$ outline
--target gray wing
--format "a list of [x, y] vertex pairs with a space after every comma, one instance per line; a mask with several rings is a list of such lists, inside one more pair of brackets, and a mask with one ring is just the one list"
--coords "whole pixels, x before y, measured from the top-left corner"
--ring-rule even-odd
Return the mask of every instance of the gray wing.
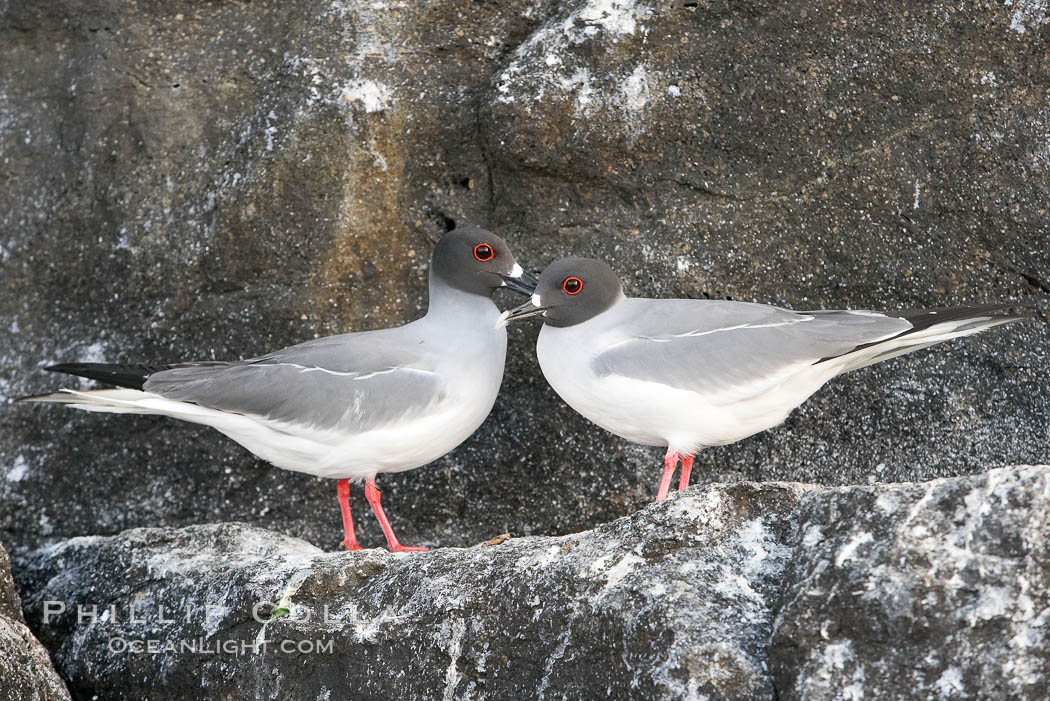
[[592, 368], [598, 376], [615, 375], [663, 384], [711, 395], [727, 392], [751, 394], [761, 392], [767, 384], [782, 381], [785, 373], [798, 366], [848, 352], [863, 344], [891, 337], [912, 327], [906, 320], [870, 312], [852, 311], [797, 312], [781, 308], [749, 303], [696, 300], [663, 300], [629, 299], [619, 305], [625, 309], [615, 328], [623, 330], [622, 339], [610, 338], [608, 347], [592, 360]]
[[189, 402], [210, 408], [286, 422], [361, 432], [416, 416], [447, 397], [446, 384], [416, 338], [401, 328], [350, 334], [318, 339], [257, 358], [225, 364], [187, 365], [156, 373], [147, 378], [143, 389], [171, 399]]

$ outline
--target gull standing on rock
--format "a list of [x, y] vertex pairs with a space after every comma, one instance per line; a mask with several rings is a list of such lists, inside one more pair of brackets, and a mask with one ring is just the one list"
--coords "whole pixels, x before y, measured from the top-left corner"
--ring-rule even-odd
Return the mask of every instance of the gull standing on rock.
[[348, 499], [351, 481], [364, 481], [366, 498], [376, 515], [391, 552], [427, 549], [400, 545], [384, 513], [374, 479], [378, 473], [406, 471], [425, 465], [455, 448], [478, 428], [493, 407], [503, 376], [507, 341], [504, 319], [491, 297], [500, 286], [530, 295], [537, 281], [522, 270], [505, 242], [491, 232], [475, 227], [461, 227], [443, 236], [434, 248], [429, 277], [430, 304], [426, 316], [400, 327], [320, 338], [245, 361], [205, 362], [158, 366], [99, 364], [56, 365], [46, 369], [93, 379], [124, 388], [87, 391], [65, 389], [25, 401], [54, 402], [89, 411], [163, 415], [213, 427], [275, 466], [337, 480], [346, 549], [358, 550]]
[[657, 501], [666, 498], [678, 459], [682, 462], [679, 489], [687, 487], [694, 454], [703, 447], [732, 443], [780, 424], [797, 407], [834, 376], [935, 344], [1033, 316], [1002, 313], [1020, 305], [989, 305], [921, 310], [890, 315], [868, 311], [796, 311], [760, 304], [729, 301], [627, 298], [616, 274], [604, 262], [588, 259], [563, 259], [544, 269], [532, 300], [506, 313], [509, 322], [539, 315], [544, 322], [536, 346], [539, 363], [548, 382], [567, 404], [591, 421], [614, 434], [640, 444], [667, 447]]

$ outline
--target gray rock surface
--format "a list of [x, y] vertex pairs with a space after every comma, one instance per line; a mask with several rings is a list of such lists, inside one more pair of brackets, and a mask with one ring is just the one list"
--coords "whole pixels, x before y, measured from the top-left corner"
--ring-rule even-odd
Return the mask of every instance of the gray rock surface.
[[[1044, 698], [1050, 679], [1050, 556], [1050, 466], [1013, 468], [926, 483], [829, 488], [785, 483], [698, 486], [623, 519], [571, 536], [513, 538], [497, 545], [396, 555], [380, 550], [327, 554], [302, 541], [240, 524], [132, 530], [115, 537], [74, 538], [22, 557], [18, 577], [28, 616], [78, 698], [175, 698], [188, 685], [220, 698], [497, 699], [513, 698], [832, 699]], [[127, 652], [128, 645], [154, 646], [153, 655]]]
[[10, 560], [6, 550], [0, 544], [0, 616], [18, 621], [24, 621], [21, 609], [21, 603], [17, 593], [11, 573]]
[[1050, 688], [1050, 476], [1048, 468], [1017, 468], [964, 479], [810, 492], [799, 514], [799, 541], [783, 578], [770, 651], [771, 668], [781, 700], [850, 698], [979, 699], [1045, 699]]
[[22, 614], [20, 601], [11, 575], [10, 564], [6, 550], [0, 545], [0, 697], [6, 701], [59, 701], [70, 698], [64, 683], [55, 670], [47, 651], [35, 637], [26, 625]]
[[[0, 384], [0, 534], [14, 548], [138, 527], [241, 520], [334, 549], [340, 538], [333, 483], [268, 467], [219, 435], [161, 418], [89, 415], [10, 404], [11, 398], [60, 386], [39, 367], [55, 361], [161, 361], [245, 357], [318, 335], [402, 323], [425, 309], [425, 266], [432, 240], [453, 221], [473, 221], [506, 235], [524, 261], [539, 265], [568, 254], [606, 257], [634, 295], [749, 299], [792, 306], [894, 308], [1019, 299], [1045, 304], [1050, 292], [1050, 125], [1047, 16], [1041, 3], [778, 3], [517, 0], [513, 2], [362, 0], [233, 3], [7, 0], [0, 3]], [[775, 431], [700, 455], [694, 476], [717, 481], [786, 479], [832, 484], [921, 479], [980, 471], [992, 465], [1050, 461], [1047, 327], [1033, 322], [842, 377]], [[432, 467], [380, 479], [393, 524], [406, 542], [464, 546], [501, 532], [555, 534], [577, 531], [631, 512], [652, 499], [660, 473], [659, 451], [630, 445], [591, 426], [558, 401], [539, 375], [532, 351], [536, 329], [514, 330], [504, 396], [479, 434]], [[380, 541], [374, 521], [360, 518], [364, 542]]]

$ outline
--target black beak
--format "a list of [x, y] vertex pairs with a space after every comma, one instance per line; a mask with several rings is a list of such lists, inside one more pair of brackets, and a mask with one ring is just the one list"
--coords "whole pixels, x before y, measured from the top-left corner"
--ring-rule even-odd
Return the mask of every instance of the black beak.
[[503, 286], [511, 290], [520, 294], [531, 296], [534, 292], [538, 283], [537, 277], [529, 272], [522, 271], [519, 277], [500, 275], [503, 282]]
[[550, 307], [536, 307], [531, 300], [504, 312], [504, 319], [507, 324], [520, 320], [543, 314]]

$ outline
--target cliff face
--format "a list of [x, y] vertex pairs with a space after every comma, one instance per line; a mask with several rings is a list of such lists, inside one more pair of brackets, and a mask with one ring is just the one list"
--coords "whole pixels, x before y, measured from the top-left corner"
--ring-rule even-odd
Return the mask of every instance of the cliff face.
[[239, 524], [131, 530], [115, 537], [75, 538], [25, 555], [17, 569], [27, 615], [78, 698], [171, 699], [206, 694], [209, 698], [502, 699], [512, 698], [835, 699], [1045, 698], [1050, 678], [1050, 549], [1050, 467], [1021, 467], [925, 483], [829, 488], [783, 483], [698, 486], [615, 522], [570, 536], [513, 538], [499, 544], [395, 556], [380, 550], [327, 554], [297, 539]]
[[[0, 6], [0, 391], [7, 400], [62, 385], [39, 367], [57, 361], [169, 362], [246, 357], [319, 335], [403, 323], [425, 310], [425, 269], [432, 241], [455, 221], [471, 221], [505, 235], [522, 260], [537, 267], [568, 254], [606, 258], [636, 296], [728, 297], [794, 306], [906, 307], [1014, 299], [1045, 301], [1050, 290], [1048, 49], [1042, 4], [793, 3], [487, 2], [411, 2], [91, 3], [13, 0]], [[1048, 458], [1047, 326], [1033, 323], [953, 344], [837, 380], [774, 432], [699, 456], [695, 475], [708, 481], [793, 480], [830, 484], [917, 480]], [[34, 546], [55, 538], [236, 519], [334, 547], [340, 538], [333, 484], [263, 466], [216, 433], [162, 419], [73, 415], [59, 409], [0, 404], [0, 530], [10, 546]], [[462, 546], [500, 532], [556, 534], [587, 528], [649, 503], [659, 477], [658, 451], [629, 445], [578, 418], [550, 392], [533, 359], [534, 327], [512, 330], [504, 395], [483, 430], [436, 465], [381, 480], [395, 526], [406, 540]], [[379, 537], [373, 524], [361, 519], [365, 538]]]
[[[636, 2], [629, 0], [160, 2], [0, 0], [0, 539], [12, 550], [27, 620], [77, 698], [319, 698], [451, 698], [1044, 699], [1050, 679], [1049, 468], [1006, 466], [1049, 462], [1050, 126], [1047, 14], [1043, 0], [1006, 3]], [[426, 267], [434, 240], [459, 221], [498, 231], [530, 268], [570, 254], [607, 259], [633, 296], [743, 299], [794, 307], [897, 309], [1012, 300], [1036, 302], [1044, 323], [1019, 324], [854, 373], [830, 384], [778, 429], [698, 456], [693, 479], [710, 482], [651, 506], [661, 468], [659, 451], [628, 444], [579, 418], [549, 390], [534, 361], [535, 328], [512, 328], [504, 392], [484, 427], [454, 452], [422, 470], [379, 478], [393, 525], [405, 542], [467, 547], [510, 531], [504, 543], [405, 555], [333, 552], [341, 536], [333, 483], [268, 467], [216, 433], [162, 418], [91, 415], [9, 401], [66, 384], [39, 368], [58, 361], [172, 362], [252, 356], [316, 336], [404, 323], [426, 310]], [[25, 625], [0, 566], [0, 698], [66, 698], [66, 691]], [[363, 544], [382, 542], [357, 490], [351, 495]]]
[[[433, 240], [455, 221], [472, 221], [505, 235], [525, 263], [538, 266], [568, 254], [603, 257], [624, 276], [629, 293], [640, 296], [732, 297], [797, 307], [897, 308], [1020, 299], [1046, 304], [1050, 282], [1050, 165], [1046, 14], [1039, 2], [946, 4], [722, 3], [387, 1], [92, 3], [12, 0], [0, 3], [0, 392], [6, 400], [71, 382], [39, 371], [57, 361], [163, 362], [247, 357], [319, 335], [404, 323], [425, 310], [425, 270]], [[1033, 322], [841, 377], [778, 430], [699, 456], [695, 476], [712, 481], [785, 479], [830, 484], [926, 479], [1048, 459], [1047, 327]], [[333, 484], [267, 467], [218, 434], [165, 419], [90, 415], [4, 403], [0, 407], [0, 530], [11, 547], [132, 528], [240, 520], [334, 548], [340, 538]], [[500, 532], [566, 534], [630, 513], [651, 500], [660, 473], [659, 451], [629, 445], [577, 417], [546, 387], [534, 360], [535, 328], [512, 329], [505, 390], [487, 425], [459, 449], [428, 468], [381, 479], [395, 528], [408, 541], [463, 546]], [[380, 538], [370, 519], [359, 519], [366, 542]]]

